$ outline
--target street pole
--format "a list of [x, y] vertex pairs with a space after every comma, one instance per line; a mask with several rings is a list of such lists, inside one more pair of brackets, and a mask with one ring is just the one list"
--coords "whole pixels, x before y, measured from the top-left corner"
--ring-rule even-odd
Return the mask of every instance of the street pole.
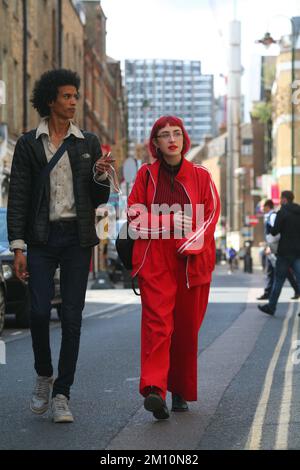
[[[295, 140], [294, 136], [295, 132], [295, 110], [293, 97], [291, 97], [291, 190], [294, 194], [295, 184], [295, 167], [294, 169], [295, 163]], [[295, 63], [296, 35], [294, 19], [290, 18], [291, 23], [292, 27], [291, 50], [292, 54], [291, 61], [291, 71], [292, 75], [291, 84], [291, 92], [293, 95], [293, 90], [292, 86], [295, 80]]]

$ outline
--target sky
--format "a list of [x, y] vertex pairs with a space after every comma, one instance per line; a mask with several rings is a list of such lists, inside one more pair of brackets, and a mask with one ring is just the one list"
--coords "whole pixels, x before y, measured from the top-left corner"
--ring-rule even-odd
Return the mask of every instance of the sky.
[[244, 71], [242, 81], [242, 91], [246, 98], [246, 115], [251, 105], [251, 101], [258, 98], [258, 84], [253, 78], [254, 71], [259, 74], [259, 63], [261, 55], [278, 54], [278, 46], [272, 46], [267, 52], [262, 45], [256, 44], [255, 41], [263, 37], [266, 31], [270, 31], [272, 35], [276, 39], [285, 34], [289, 34], [291, 28], [289, 17], [294, 16], [300, 16], [300, 0], [99, 0], [107, 18], [107, 54], [116, 59], [121, 61], [124, 68], [124, 59], [167, 59], [200, 60], [202, 64], [202, 73], [213, 74], [215, 78], [215, 89], [216, 95], [223, 94], [225, 90], [224, 78], [219, 75], [227, 75], [228, 47], [228, 36], [229, 22], [234, 19], [241, 21], [242, 41], [242, 64]]

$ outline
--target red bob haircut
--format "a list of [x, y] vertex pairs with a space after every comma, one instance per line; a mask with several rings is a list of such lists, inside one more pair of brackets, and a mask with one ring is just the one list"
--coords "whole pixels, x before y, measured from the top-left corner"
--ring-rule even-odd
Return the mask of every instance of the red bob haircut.
[[165, 127], [167, 125], [180, 127], [183, 133], [183, 143], [182, 156], [185, 156], [189, 149], [191, 144], [190, 139], [181, 119], [175, 116], [162, 116], [155, 122], [152, 128], [150, 136], [149, 147], [151, 154], [154, 158], [161, 158], [161, 153], [157, 151], [157, 149], [152, 140], [155, 139], [160, 129]]

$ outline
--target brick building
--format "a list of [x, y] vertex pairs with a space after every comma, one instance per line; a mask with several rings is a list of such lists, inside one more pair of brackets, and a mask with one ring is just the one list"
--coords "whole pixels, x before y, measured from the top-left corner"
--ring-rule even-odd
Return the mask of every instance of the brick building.
[[[62, 67], [77, 71], [82, 79], [81, 90], [82, 97], [79, 103], [76, 119], [78, 125], [96, 133], [104, 143], [111, 147], [120, 167], [127, 151], [127, 123], [120, 63], [106, 57], [106, 18], [98, 1], [58, 0], [0, 0], [0, 80], [5, 81], [7, 92], [7, 104], [0, 107], [0, 125], [8, 130], [8, 147], [3, 158], [0, 158], [0, 175], [3, 180], [3, 167], [8, 180], [15, 141], [23, 132], [37, 125], [39, 118], [35, 110], [31, 107], [30, 98], [35, 80], [46, 70]], [[0, 203], [5, 206], [6, 195]]]

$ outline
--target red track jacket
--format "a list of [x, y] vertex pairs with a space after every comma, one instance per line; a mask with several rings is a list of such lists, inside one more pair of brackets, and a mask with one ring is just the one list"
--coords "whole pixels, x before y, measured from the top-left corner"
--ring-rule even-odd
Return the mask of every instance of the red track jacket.
[[[214, 233], [220, 210], [220, 200], [214, 183], [208, 170], [200, 165], [191, 163], [184, 158], [176, 179], [184, 188], [193, 210], [193, 230], [185, 238], [177, 239], [176, 244], [178, 255], [187, 257], [186, 274], [187, 287], [210, 283], [211, 275], [215, 265], [215, 246]], [[135, 239], [133, 251], [133, 264], [132, 277], [136, 276], [144, 264], [149, 246], [152, 238], [156, 238], [165, 231], [170, 230], [170, 215], [154, 215], [151, 211], [151, 206], [154, 200], [160, 165], [160, 161], [158, 160], [151, 165], [143, 165], [138, 172], [136, 180], [128, 199], [128, 217], [131, 229], [137, 232], [141, 238]], [[204, 219], [197, 227], [196, 220], [196, 204], [204, 204]], [[144, 205], [139, 209], [138, 204]], [[149, 171], [149, 177], [146, 176]]]

